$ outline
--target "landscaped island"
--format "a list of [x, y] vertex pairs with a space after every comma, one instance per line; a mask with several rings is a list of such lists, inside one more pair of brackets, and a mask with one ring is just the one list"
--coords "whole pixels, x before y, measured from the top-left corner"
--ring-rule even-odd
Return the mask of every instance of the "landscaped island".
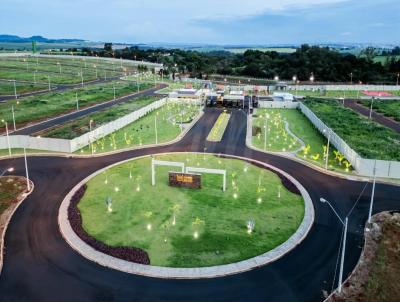
[[[156, 156], [157, 160], [181, 162], [188, 166], [227, 170], [227, 190], [222, 191], [222, 175], [201, 174], [201, 189], [193, 189], [168, 186], [168, 171], [180, 171], [173, 167], [157, 167], [155, 187], [151, 185], [151, 158], [147, 157], [130, 161], [109, 169], [88, 181], [86, 191], [78, 204], [84, 232], [90, 235], [95, 245], [104, 244], [112, 248], [133, 247], [148, 254], [151, 265], [173, 267], [201, 267], [226, 264], [236, 262], [263, 254], [286, 241], [297, 229], [303, 220], [304, 212], [304, 202], [296, 187], [284, 177], [244, 161], [205, 154], [181, 153]], [[143, 260], [143, 254], [138, 252]]]

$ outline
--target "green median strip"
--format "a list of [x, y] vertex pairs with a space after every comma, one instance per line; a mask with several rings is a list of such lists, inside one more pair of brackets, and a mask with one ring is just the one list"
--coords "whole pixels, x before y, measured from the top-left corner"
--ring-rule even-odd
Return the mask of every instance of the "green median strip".
[[213, 142], [217, 142], [221, 141], [226, 128], [228, 124], [230, 118], [230, 114], [229, 114], [224, 111], [224, 112], [220, 114], [218, 118], [210, 132], [207, 138], [207, 140]]

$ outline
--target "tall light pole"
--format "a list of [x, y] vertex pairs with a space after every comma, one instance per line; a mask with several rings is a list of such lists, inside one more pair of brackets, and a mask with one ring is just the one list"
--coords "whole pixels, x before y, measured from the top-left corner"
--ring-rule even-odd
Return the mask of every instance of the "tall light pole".
[[353, 73], [352, 72], [350, 73], [351, 85], [353, 85]]
[[372, 97], [371, 102], [370, 110], [369, 115], [369, 119], [372, 119], [372, 113], [373, 107], [374, 97]]
[[81, 86], [83, 86], [83, 70], [81, 67], [81, 75], [80, 73], [81, 77]]
[[[330, 146], [330, 142], [331, 130], [328, 130], [329, 131], [328, 136], [327, 147], [325, 161], [325, 170], [328, 170], [329, 153]], [[324, 134], [327, 130], [325, 129], [323, 130]]]
[[399, 86], [399, 83], [400, 73], [397, 73], [397, 79], [396, 86]]
[[50, 75], [48, 75], [48, 91], [52, 90], [51, 89]]
[[11, 167], [6, 169], [0, 174], [0, 176], [2, 176], [6, 173], [8, 172], [9, 173], [14, 171], [14, 169], [15, 168]]
[[115, 101], [116, 97], [115, 85], [113, 85], [113, 94], [114, 99]]
[[26, 152], [26, 148], [24, 148], [24, 159], [25, 165], [26, 179], [28, 192], [29, 192], [31, 188], [30, 187], [29, 175], [28, 170], [27, 157]]
[[9, 155], [11, 158], [12, 153], [11, 152], [11, 148], [10, 141], [9, 137], [8, 124], [3, 118], [2, 121], [5, 125], [6, 131], [7, 143], [8, 145]]
[[16, 100], [18, 96], [17, 95], [16, 80], [13, 81], [14, 89], [14, 94]]
[[[89, 122], [89, 136], [92, 137], [92, 125], [93, 121], [92, 118]], [[91, 137], [90, 141], [91, 147], [91, 152], [92, 156], [94, 153], [93, 144], [93, 140]]]
[[295, 76], [297, 75], [293, 76], [292, 80], [293, 80], [294, 83], [295, 81], [295, 88], [296, 94], [295, 94], [297, 98], [297, 76]]
[[78, 112], [79, 110], [79, 100], [77, 96], [77, 91], [75, 95], [76, 103], [76, 108]]
[[14, 105], [12, 105], [11, 108], [12, 113], [13, 123], [14, 131], [18, 130], [16, 128], [15, 116], [14, 109]]
[[347, 236], [348, 222], [348, 217], [346, 216], [344, 221], [343, 221], [330, 203], [325, 199], [320, 197], [320, 201], [323, 203], [327, 203], [333, 211], [341, 223], [344, 227], [344, 233], [342, 247], [341, 258], [339, 275], [338, 282], [338, 292], [341, 293], [342, 287], [343, 272], [345, 253]]
[[158, 139], [157, 124], [157, 119], [158, 111], [155, 116], [155, 136], [156, 144], [158, 144]]
[[369, 212], [368, 219], [368, 223], [372, 222], [371, 221], [372, 214], [373, 208], [374, 198], [376, 182], [376, 159], [375, 162], [373, 172], [373, 181], [372, 192], [371, 196]]

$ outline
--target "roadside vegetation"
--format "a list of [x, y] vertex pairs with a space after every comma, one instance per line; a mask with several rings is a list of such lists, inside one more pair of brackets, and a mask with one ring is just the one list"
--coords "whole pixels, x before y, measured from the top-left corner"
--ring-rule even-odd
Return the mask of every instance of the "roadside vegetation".
[[372, 159], [391, 160], [400, 161], [400, 134], [388, 128], [382, 126], [360, 115], [348, 108], [343, 107], [338, 101], [326, 99], [318, 99], [308, 98], [303, 103], [310, 109], [329, 127], [337, 134], [354, 150], [362, 157]]
[[[14, 106], [15, 120], [18, 128], [28, 123], [35, 122], [43, 120], [73, 111], [77, 110], [77, 99], [79, 104], [79, 109], [108, 101], [114, 100], [114, 86], [116, 98], [136, 93], [138, 90], [138, 86], [134, 83], [123, 81], [113, 81], [108, 83], [96, 84], [85, 86], [77, 89], [73, 89], [59, 92], [51, 92], [35, 96], [24, 97], [17, 100], [11, 100], [0, 104], [0, 118], [6, 120], [10, 125], [13, 120], [11, 106]], [[145, 83], [139, 83], [139, 90], [149, 89], [153, 85]], [[0, 129], [4, 131], [3, 124]]]
[[[400, 100], [374, 100], [373, 103], [373, 110], [395, 120], [395, 121], [400, 122]], [[359, 101], [359, 103], [368, 108], [372, 107], [371, 106], [371, 100], [362, 100], [364, 101]]]
[[[42, 84], [20, 83], [16, 82], [16, 87], [17, 97], [21, 94], [37, 91], [47, 90], [49, 86]], [[0, 96], [14, 96], [15, 94], [14, 85], [13, 81], [0, 81]]]

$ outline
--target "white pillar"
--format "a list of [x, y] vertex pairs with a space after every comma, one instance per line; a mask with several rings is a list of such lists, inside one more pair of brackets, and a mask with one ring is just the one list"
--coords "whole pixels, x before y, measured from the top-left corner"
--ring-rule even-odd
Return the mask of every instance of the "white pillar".
[[372, 190], [370, 204], [368, 220], [368, 223], [372, 222], [371, 221], [372, 214], [374, 201], [375, 188], [376, 182], [376, 159], [375, 161], [375, 166], [374, 164], [373, 174], [374, 174]]

